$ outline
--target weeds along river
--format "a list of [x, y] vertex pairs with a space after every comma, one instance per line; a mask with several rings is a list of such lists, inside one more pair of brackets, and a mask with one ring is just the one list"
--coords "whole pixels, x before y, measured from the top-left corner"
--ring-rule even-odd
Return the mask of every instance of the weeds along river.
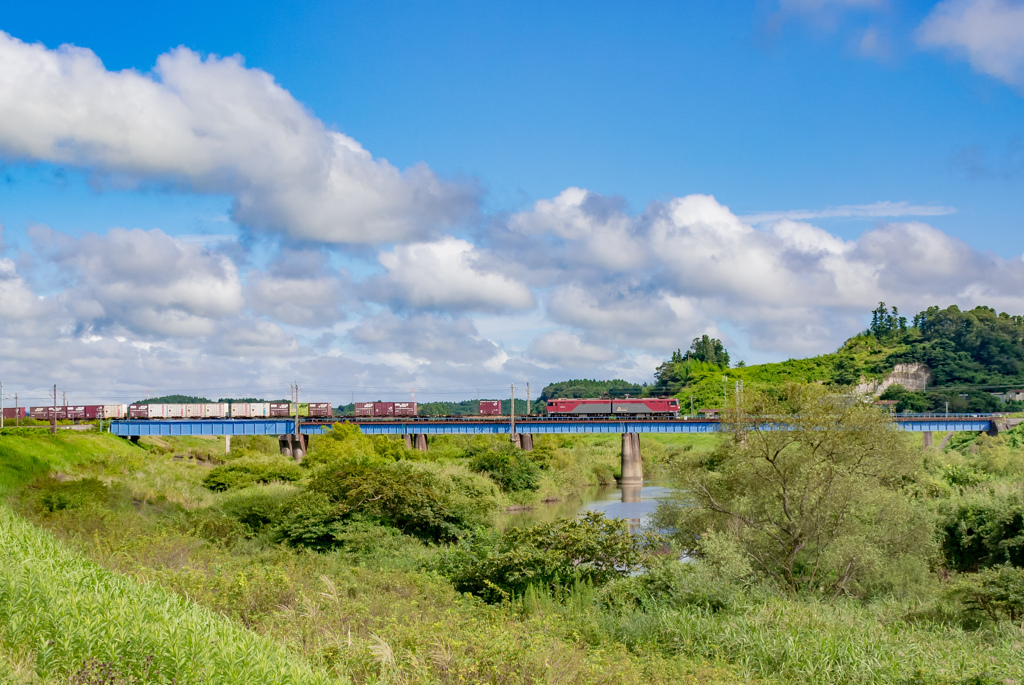
[[644, 482], [642, 486], [628, 486], [624, 488], [618, 485], [593, 486], [587, 488], [576, 497], [556, 502], [538, 504], [533, 509], [503, 513], [498, 522], [499, 527], [504, 528], [528, 526], [552, 521], [558, 518], [572, 517], [588, 511], [601, 511], [609, 518], [620, 518], [629, 521], [631, 530], [636, 530], [650, 524], [650, 519], [660, 500], [671, 495], [672, 489], [667, 481], [652, 480]]

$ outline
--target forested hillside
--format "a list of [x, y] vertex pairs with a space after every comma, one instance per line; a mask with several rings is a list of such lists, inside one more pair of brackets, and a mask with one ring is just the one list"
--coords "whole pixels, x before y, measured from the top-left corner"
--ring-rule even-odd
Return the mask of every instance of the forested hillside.
[[888, 389], [882, 398], [899, 400], [898, 411], [944, 410], [948, 403], [949, 411], [991, 411], [1001, 408], [1019, 410], [1019, 402], [1001, 403], [992, 393], [1024, 387], [1024, 317], [981, 307], [962, 312], [955, 304], [944, 309], [932, 306], [909, 319], [882, 303], [874, 310], [869, 328], [847, 340], [836, 352], [812, 358], [734, 368], [708, 360], [698, 352], [707, 343], [697, 338], [687, 354], [677, 352], [656, 370], [657, 382], [647, 390], [650, 394], [669, 393], [679, 396], [688, 410], [692, 396], [694, 408], [722, 407], [724, 401], [735, 402], [738, 382], [748, 389], [769, 386], [788, 381], [820, 382], [838, 386], [854, 386], [861, 382], [884, 379], [897, 364], [922, 363], [931, 371], [931, 382], [924, 392], [909, 393], [899, 387]]

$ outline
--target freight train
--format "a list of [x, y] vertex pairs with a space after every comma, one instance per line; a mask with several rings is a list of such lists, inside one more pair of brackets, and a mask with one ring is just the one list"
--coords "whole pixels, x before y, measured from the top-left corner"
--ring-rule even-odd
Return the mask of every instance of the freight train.
[[[29, 407], [27, 414], [29, 418], [48, 421], [54, 420], [139, 419], [217, 419], [240, 418], [284, 418], [295, 415], [294, 405], [286, 402], [259, 402], [255, 403], [235, 402], [236, 403], [139, 404], [45, 406]], [[298, 403], [298, 413], [299, 417], [330, 418], [333, 413], [330, 403], [324, 402]], [[26, 417], [25, 410], [21, 409], [20, 418]], [[8, 419], [8, 410], [4, 409], [4, 416]]]
[[555, 399], [547, 401], [547, 415], [555, 417], [616, 418], [679, 418], [679, 399], [671, 398], [620, 398], [618, 399]]

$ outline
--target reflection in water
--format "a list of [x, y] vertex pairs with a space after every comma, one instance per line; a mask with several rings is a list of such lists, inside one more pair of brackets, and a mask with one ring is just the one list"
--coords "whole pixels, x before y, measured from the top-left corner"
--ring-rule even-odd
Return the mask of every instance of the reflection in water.
[[668, 496], [672, 491], [668, 484], [661, 481], [646, 481], [642, 486], [634, 485], [623, 488], [618, 486], [604, 486], [587, 488], [579, 498], [560, 502], [538, 505], [532, 510], [505, 514], [498, 523], [503, 528], [528, 526], [552, 521], [558, 518], [571, 517], [586, 511], [600, 511], [610, 518], [621, 518], [629, 521], [631, 530], [635, 531], [648, 525], [659, 500]]

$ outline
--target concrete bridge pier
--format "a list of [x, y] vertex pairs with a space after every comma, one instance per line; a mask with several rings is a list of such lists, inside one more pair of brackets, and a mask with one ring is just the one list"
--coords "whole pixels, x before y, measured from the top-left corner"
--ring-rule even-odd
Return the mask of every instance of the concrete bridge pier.
[[416, 434], [412, 436], [413, 438], [415, 449], [423, 452], [427, 452], [428, 450], [427, 436], [424, 434]]
[[225, 440], [225, 454], [229, 454], [231, 447], [231, 435], [227, 434], [224, 436]]
[[514, 435], [513, 442], [514, 446], [525, 451], [532, 451], [534, 448], [534, 443], [533, 434], [529, 433], [516, 433]]
[[934, 443], [933, 440], [933, 431], [924, 431], [923, 434], [923, 447], [928, 448], [932, 447]]
[[642, 485], [643, 477], [642, 457], [639, 437], [639, 433], [622, 433], [621, 472], [620, 485], [624, 487]]
[[413, 449], [413, 436], [407, 433], [402, 435], [402, 439], [406, 449]]
[[308, 438], [305, 434], [297, 436], [292, 434], [278, 435], [280, 451], [283, 456], [291, 457], [296, 461], [301, 462], [307, 450]]

